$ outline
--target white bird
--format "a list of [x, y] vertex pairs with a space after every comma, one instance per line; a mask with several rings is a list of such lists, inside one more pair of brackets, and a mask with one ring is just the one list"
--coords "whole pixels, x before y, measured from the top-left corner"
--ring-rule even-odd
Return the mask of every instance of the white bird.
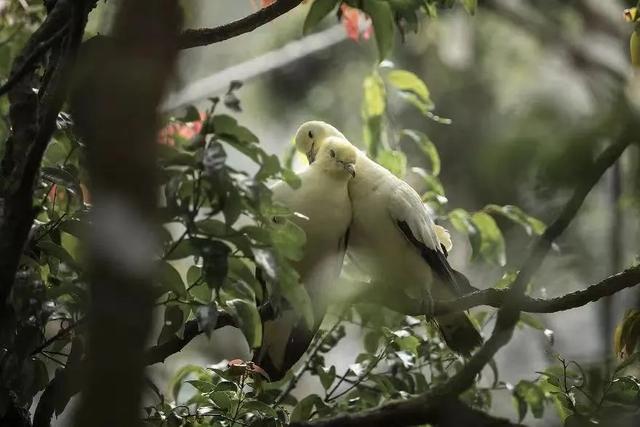
[[[448, 232], [435, 224], [420, 197], [412, 187], [358, 150], [357, 166], [358, 174], [348, 185], [353, 212], [348, 251], [349, 258], [360, 269], [373, 279], [379, 299], [380, 293], [396, 299], [406, 297], [420, 301], [428, 314], [432, 299], [451, 299], [474, 290], [464, 276], [451, 268], [446, 258], [451, 242]], [[458, 353], [467, 355], [482, 342], [482, 338], [465, 313], [461, 312], [439, 316], [434, 318], [448, 346]], [[298, 130], [295, 139], [297, 149], [306, 154], [311, 165], [327, 141], [334, 136], [344, 138], [343, 134], [334, 127], [320, 120], [304, 123]], [[404, 295], [398, 292], [399, 288], [404, 291]]]
[[309, 295], [314, 313], [314, 326], [310, 330], [299, 313], [291, 307], [284, 309], [276, 319], [264, 322], [262, 346], [254, 353], [253, 361], [267, 372], [272, 382], [281, 379], [306, 351], [325, 314], [332, 286], [339, 276], [343, 262], [349, 225], [352, 219], [352, 212], [347, 187], [348, 182], [356, 175], [357, 149], [343, 138], [332, 137], [325, 139], [323, 147], [316, 152], [316, 161], [299, 175], [301, 186], [295, 189], [283, 182], [277, 183], [272, 189], [272, 199], [299, 214], [292, 220], [305, 231], [306, 239], [302, 260], [292, 263]]

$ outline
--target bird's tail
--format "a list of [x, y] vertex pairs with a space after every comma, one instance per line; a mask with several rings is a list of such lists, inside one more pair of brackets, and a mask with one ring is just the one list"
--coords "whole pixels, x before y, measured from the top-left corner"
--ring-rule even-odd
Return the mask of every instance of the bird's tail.
[[309, 329], [303, 320], [292, 310], [287, 310], [278, 319], [263, 322], [263, 339], [262, 346], [255, 350], [252, 361], [262, 368], [268, 374], [270, 381], [280, 381], [286, 374], [302, 357], [310, 345], [321, 323], [322, 317], [314, 324], [313, 328]]
[[481, 336], [465, 312], [448, 314], [436, 317], [436, 321], [443, 338], [450, 349], [457, 353], [465, 356], [469, 356], [473, 349], [481, 345], [483, 341]]

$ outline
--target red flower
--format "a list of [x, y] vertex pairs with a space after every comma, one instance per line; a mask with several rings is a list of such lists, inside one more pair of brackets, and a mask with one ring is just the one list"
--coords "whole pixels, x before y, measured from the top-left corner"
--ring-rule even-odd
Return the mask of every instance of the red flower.
[[206, 118], [206, 114], [203, 112], [200, 113], [200, 119], [192, 122], [184, 123], [173, 122], [161, 129], [158, 135], [158, 143], [171, 146], [175, 146], [175, 136], [188, 140], [194, 137], [202, 130], [203, 122]]
[[341, 13], [341, 20], [344, 27], [349, 38], [355, 41], [358, 41], [361, 33], [360, 22], [363, 18], [365, 27], [361, 34], [366, 41], [370, 38], [373, 28], [370, 19], [362, 12], [358, 8], [353, 8], [343, 3], [340, 7]]

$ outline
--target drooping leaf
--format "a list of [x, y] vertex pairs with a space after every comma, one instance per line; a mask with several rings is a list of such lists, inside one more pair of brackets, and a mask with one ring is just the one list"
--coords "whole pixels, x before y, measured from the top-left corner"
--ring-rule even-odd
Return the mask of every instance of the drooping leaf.
[[405, 129], [402, 134], [402, 135], [410, 138], [421, 150], [431, 165], [431, 174], [434, 176], [438, 176], [441, 169], [441, 163], [438, 151], [435, 145], [428, 137], [428, 136], [421, 132], [413, 130]]
[[477, 7], [477, 0], [462, 0], [465, 9], [470, 15], [474, 15], [476, 11]]
[[334, 9], [341, 0], [316, 0], [312, 3], [303, 25], [303, 34], [307, 34], [327, 15]]
[[177, 296], [183, 297], [187, 295], [183, 280], [177, 270], [169, 263], [165, 261], [159, 261], [156, 268], [157, 274], [157, 278], [164, 290], [174, 292]]
[[199, 240], [201, 252], [203, 260], [203, 267], [202, 271], [208, 285], [213, 288], [219, 288], [223, 284], [228, 272], [228, 257], [231, 251], [228, 245], [219, 240]]
[[328, 368], [320, 366], [315, 370], [320, 379], [322, 385], [325, 390], [328, 390], [334, 382], [336, 375], [336, 370], [334, 365]]
[[291, 422], [299, 422], [308, 420], [313, 410], [315, 405], [322, 405], [322, 400], [319, 396], [315, 394], [311, 394], [302, 399], [295, 407], [291, 415]]
[[382, 150], [384, 151], [379, 151], [376, 160], [378, 163], [387, 169], [396, 176], [402, 179], [406, 175], [407, 161], [405, 154], [401, 151], [395, 150]]
[[399, 91], [406, 92], [413, 94], [423, 103], [428, 106], [432, 104], [429, 91], [425, 82], [415, 74], [409, 71], [397, 69], [390, 71], [387, 75], [387, 81]]
[[249, 301], [240, 299], [234, 299], [227, 302], [228, 307], [236, 320], [248, 343], [251, 348], [257, 348], [262, 343], [262, 327], [260, 315], [255, 304]]
[[486, 213], [482, 212], [476, 212], [471, 216], [471, 220], [480, 234], [480, 244], [479, 253], [473, 255], [480, 256], [486, 260], [501, 266], [506, 265], [506, 252], [504, 239], [502, 233], [492, 217]]
[[534, 234], [536, 235], [540, 235], [544, 232], [546, 227], [543, 222], [525, 213], [523, 210], [516, 206], [510, 205], [501, 206], [493, 204], [488, 204], [483, 210], [489, 213], [501, 215], [518, 224], [525, 228], [525, 231], [530, 235]]
[[370, 16], [373, 24], [376, 42], [378, 48], [379, 58], [380, 62], [388, 57], [394, 44], [394, 23], [393, 12], [389, 3], [381, 0], [362, 0], [362, 10]]

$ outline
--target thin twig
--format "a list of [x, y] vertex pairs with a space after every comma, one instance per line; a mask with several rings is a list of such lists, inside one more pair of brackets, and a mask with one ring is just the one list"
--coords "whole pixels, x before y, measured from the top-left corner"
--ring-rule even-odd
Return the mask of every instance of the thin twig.
[[190, 29], [183, 32], [179, 37], [179, 49], [187, 49], [200, 46], [204, 46], [216, 43], [250, 32], [288, 12], [300, 4], [303, 0], [278, 0], [272, 4], [248, 16], [233, 22], [214, 28]]

